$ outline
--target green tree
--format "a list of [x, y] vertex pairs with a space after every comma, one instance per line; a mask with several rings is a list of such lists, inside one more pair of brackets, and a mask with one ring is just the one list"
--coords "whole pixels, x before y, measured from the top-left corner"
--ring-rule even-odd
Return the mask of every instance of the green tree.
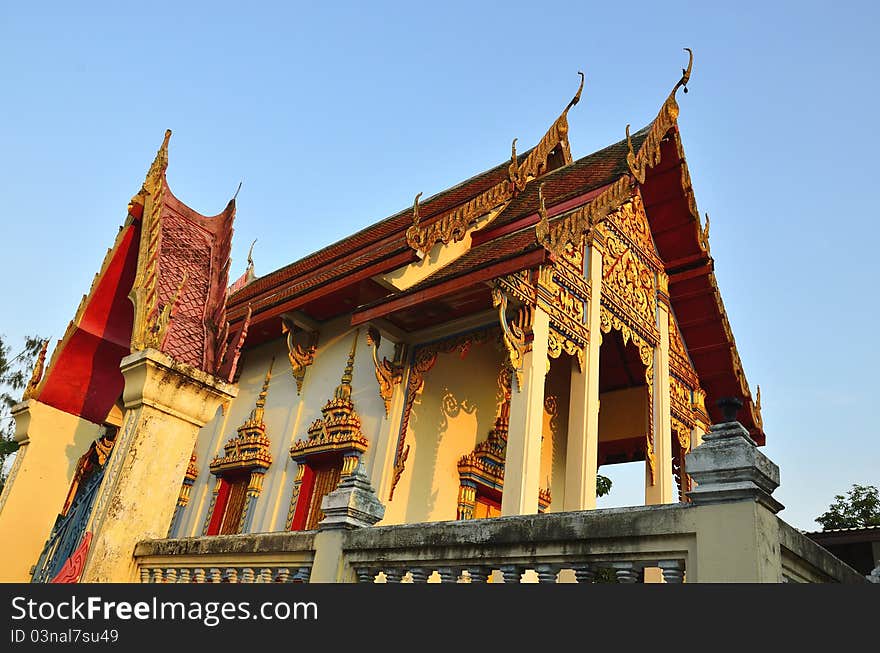
[[606, 495], [610, 493], [612, 485], [612, 480], [602, 475], [597, 475], [596, 484], [597, 489], [596, 494], [597, 497], [601, 497]]
[[877, 487], [854, 484], [845, 497], [841, 495], [837, 495], [827, 511], [814, 520], [825, 530], [844, 528], [854, 528], [880, 525], [880, 492]]
[[24, 347], [14, 356], [9, 347], [0, 335], [0, 492], [5, 484], [7, 473], [7, 459], [18, 449], [18, 445], [14, 440], [14, 422], [10, 410], [19, 400], [28, 382], [35, 363], [44, 342], [42, 337], [25, 337]]

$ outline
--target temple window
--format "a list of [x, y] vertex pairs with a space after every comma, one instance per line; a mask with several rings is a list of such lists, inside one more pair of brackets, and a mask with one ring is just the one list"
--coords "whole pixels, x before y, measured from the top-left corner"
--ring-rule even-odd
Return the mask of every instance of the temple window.
[[323, 518], [321, 506], [324, 497], [338, 486], [341, 479], [353, 472], [363, 453], [367, 450], [368, 442], [361, 432], [361, 422], [351, 399], [354, 360], [359, 332], [356, 332], [342, 379], [333, 396], [322, 409], [323, 417], [314, 421], [307, 431], [309, 437], [294, 443], [290, 450], [291, 457], [297, 464], [297, 475], [295, 479], [286, 527], [291, 530], [314, 530]]
[[265, 406], [274, 360], [273, 358], [254, 409], [247, 420], [237, 430], [237, 435], [232, 437], [224, 446], [224, 455], [216, 457], [210, 464], [210, 470], [217, 478], [204, 529], [204, 535], [231, 534], [249, 532], [252, 523], [255, 504], [261, 492], [264, 475], [271, 464], [270, 441], [267, 435], [264, 420]]

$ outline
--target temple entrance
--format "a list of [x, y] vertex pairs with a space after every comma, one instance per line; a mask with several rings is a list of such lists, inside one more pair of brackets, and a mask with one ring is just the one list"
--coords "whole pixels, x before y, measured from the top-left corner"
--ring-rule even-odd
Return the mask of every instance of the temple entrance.
[[621, 333], [615, 329], [604, 335], [600, 349], [599, 380], [599, 397], [600, 401], [598, 459], [599, 473], [613, 480], [611, 492], [603, 506], [644, 505], [644, 481], [650, 474], [646, 464], [647, 435], [650, 427], [649, 415], [652, 408], [645, 376], [646, 368], [640, 357], [638, 349], [632, 341], [625, 344]]

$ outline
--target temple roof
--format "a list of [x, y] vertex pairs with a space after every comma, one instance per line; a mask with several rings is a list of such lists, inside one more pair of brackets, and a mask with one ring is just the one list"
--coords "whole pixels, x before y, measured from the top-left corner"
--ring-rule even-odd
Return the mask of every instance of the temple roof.
[[[557, 160], [516, 190], [493, 219], [471, 231], [469, 247], [447, 264], [438, 267], [407, 288], [399, 289], [381, 281], [382, 275], [419, 261], [421, 257], [407, 242], [406, 231], [413, 223], [414, 210], [404, 210], [326, 248], [248, 284], [230, 297], [230, 320], [240, 320], [250, 305], [255, 324], [275, 319], [286, 310], [301, 310], [317, 321], [352, 312], [353, 326], [381, 317], [396, 317], [395, 326], [407, 331], [417, 330], [424, 321], [438, 314], [452, 319], [477, 307], [490, 308], [488, 280], [542, 264], [554, 256], [538, 239], [535, 228], [540, 219], [538, 191], [541, 186], [550, 226], [559, 225], [568, 216], [618, 188], [639, 188], [655, 243], [669, 278], [670, 301], [684, 342], [708, 398], [707, 407], [713, 420], [722, 418], [713, 401], [723, 396], [738, 396], [744, 403], [741, 420], [761, 445], [764, 441], [759, 398], [753, 401], [718, 288], [708, 244], [708, 226], [704, 228], [698, 214], [677, 123], [676, 90], [688, 82], [689, 67], [652, 123], [626, 138], [573, 162]], [[419, 203], [420, 224], [425, 225], [507, 179], [511, 168], [509, 160]], [[274, 327], [263, 330], [263, 338], [273, 337]], [[518, 166], [529, 156], [527, 151], [517, 157]]]

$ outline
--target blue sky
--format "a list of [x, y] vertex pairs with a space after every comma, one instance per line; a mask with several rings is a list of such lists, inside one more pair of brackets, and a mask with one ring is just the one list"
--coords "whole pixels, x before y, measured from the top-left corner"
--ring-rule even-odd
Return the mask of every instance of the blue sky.
[[[685, 45], [697, 54], [689, 94], [679, 96], [681, 129], [699, 207], [711, 215], [711, 243], [720, 287], [749, 380], [762, 388], [768, 454], [781, 468], [783, 517], [798, 528], [818, 529], [812, 520], [853, 483], [880, 485], [880, 438], [873, 413], [877, 367], [877, 211], [872, 192], [877, 166], [877, 6], [873, 3], [676, 3], [557, 2], [540, 7], [535, 3], [163, 3], [4, 3], [0, 8], [0, 64], [4, 92], [0, 107], [0, 331], [15, 347], [27, 332], [59, 339], [120, 225], [167, 127], [173, 130], [168, 178], [175, 194], [201, 213], [217, 214], [242, 182], [233, 248], [233, 276], [243, 272], [248, 245], [254, 238], [257, 273], [262, 275], [409, 205], [417, 192], [432, 194], [507, 158], [513, 136], [523, 149], [536, 141], [575, 92], [580, 69], [588, 76], [582, 101], [570, 114], [572, 153], [578, 158], [623, 137], [626, 122], [638, 128], [651, 121], [686, 63]], [[640, 470], [617, 469], [614, 505], [641, 501]]]

